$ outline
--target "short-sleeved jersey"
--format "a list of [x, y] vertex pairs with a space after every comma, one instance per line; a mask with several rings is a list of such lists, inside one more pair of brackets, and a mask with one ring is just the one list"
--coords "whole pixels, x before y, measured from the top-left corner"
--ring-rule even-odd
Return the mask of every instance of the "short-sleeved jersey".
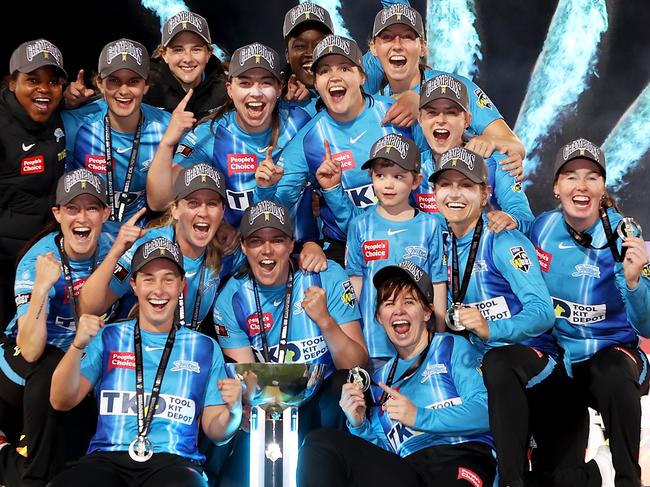
[[[483, 216], [484, 225], [465, 298], [463, 304], [478, 308], [489, 325], [489, 339], [485, 342], [473, 333], [469, 333], [469, 340], [483, 352], [490, 348], [513, 344], [527, 345], [553, 356], [558, 354], [550, 332], [553, 322], [553, 311], [550, 297], [542, 276], [538, 262], [534, 258], [534, 248], [528, 239], [518, 230], [506, 231], [495, 233], [488, 231], [487, 219]], [[461, 282], [465, 272], [474, 231], [473, 229], [457, 240], [459, 271], [459, 278]], [[451, 269], [453, 248], [451, 231], [449, 232], [445, 243], [449, 278], [448, 285], [448, 304], [452, 303]]]
[[[200, 415], [204, 407], [224, 404], [217, 386], [218, 381], [226, 378], [223, 356], [217, 343], [206, 335], [181, 327], [177, 332], [174, 344], [162, 382], [157, 408], [150, 426], [148, 437], [157, 453], [169, 453], [193, 460], [202, 461], [205, 457], [198, 451], [197, 442]], [[126, 451], [138, 434], [135, 374], [134, 319], [104, 326], [88, 346], [81, 362], [81, 374], [92, 383], [99, 410], [97, 429], [89, 446], [88, 453], [99, 451]], [[141, 330], [145, 399], [145, 407], [148, 402], [157, 370], [167, 338], [167, 333], [157, 333]]]
[[[225, 177], [228, 206], [225, 213], [225, 220], [238, 229], [244, 210], [254, 202], [255, 172], [258, 166], [266, 157], [266, 151], [272, 137], [272, 126], [260, 133], [249, 133], [240, 128], [236, 119], [236, 111], [228, 111], [213, 124], [211, 120], [200, 124], [193, 130], [187, 133], [177, 148], [174, 158], [175, 163], [185, 167], [198, 163], [207, 163], [219, 169]], [[274, 162], [279, 159], [285, 147], [296, 134], [311, 118], [307, 113], [298, 106], [279, 109], [280, 121], [279, 137], [273, 151]], [[318, 234], [311, 213], [311, 188], [302, 191], [299, 187], [295, 204], [291, 206], [292, 217], [297, 218], [296, 233], [295, 237], [299, 240], [316, 239]]]
[[[409, 427], [392, 420], [377, 405], [371, 407], [370, 416], [359, 428], [349, 428], [352, 433], [403, 457], [432, 446], [459, 444], [469, 442], [481, 442], [493, 447], [493, 442], [489, 430], [487, 394], [480, 371], [480, 355], [463, 337], [444, 333], [435, 333], [427, 354], [415, 372], [398, 381], [417, 360], [419, 356], [399, 360], [391, 387], [396, 388], [413, 402], [417, 409], [414, 427]], [[376, 385], [380, 382], [386, 383], [394, 360], [389, 361], [373, 374], [372, 396], [376, 405], [384, 391]]]
[[[333, 371], [334, 367], [330, 351], [318, 325], [309, 317], [301, 305], [306, 291], [310, 286], [318, 286], [325, 290], [327, 298], [327, 307], [331, 316], [339, 325], [360, 320], [360, 315], [353, 288], [343, 269], [333, 261], [328, 261], [328, 269], [319, 273], [296, 271], [294, 275], [293, 287], [290, 307], [288, 341], [285, 359], [287, 363], [315, 363], [328, 365], [327, 376]], [[251, 346], [259, 361], [264, 361], [262, 352], [263, 348], [253, 283], [249, 275], [231, 278], [217, 297], [214, 309], [214, 321], [217, 328], [219, 343], [223, 349]], [[263, 321], [266, 333], [271, 362], [277, 362], [278, 348], [286, 291], [286, 284], [275, 287], [266, 287], [257, 284]]]
[[[650, 336], [650, 268], [646, 265], [636, 289], [632, 291], [627, 287], [622, 263], [614, 261], [602, 223], [599, 219], [587, 232], [592, 236], [592, 247], [606, 247], [599, 250], [578, 245], [570, 235], [561, 212], [557, 210], [541, 214], [534, 222], [531, 231], [531, 240], [535, 246], [543, 276], [552, 297], [555, 314], [554, 335], [572, 363], [586, 360], [602, 349], [616, 345], [636, 346], [639, 340], [637, 333], [646, 336]], [[621, 218], [620, 214], [610, 209], [608, 215], [614, 232]], [[620, 240], [616, 242], [620, 251]]]
[[[144, 118], [139, 149], [127, 200], [123, 221], [128, 219], [146, 205], [146, 177], [160, 141], [169, 123], [170, 114], [162, 110], [145, 104], [141, 104], [141, 112]], [[102, 110], [87, 117], [79, 128], [72, 144], [73, 150], [67, 155], [66, 172], [83, 167], [97, 174], [106, 181], [105, 117], [108, 109], [105, 105]], [[118, 202], [123, 190], [134, 141], [135, 133], [124, 133], [111, 129], [111, 139], [113, 163], [113, 178], [114, 198]], [[104, 226], [104, 231], [116, 235], [122, 222], [109, 221]]]
[[381, 126], [381, 121], [389, 107], [395, 102], [391, 98], [375, 97], [366, 101], [366, 108], [351, 122], [337, 122], [324, 110], [320, 111], [294, 138], [287, 146], [278, 163], [284, 167], [284, 175], [276, 186], [255, 189], [259, 199], [271, 199], [288, 206], [294, 205], [302, 189], [309, 183], [316, 188], [320, 188], [316, 180], [315, 175], [325, 156], [324, 141], [328, 140], [331, 150], [332, 158], [340, 162], [342, 170], [342, 189], [325, 192], [320, 201], [320, 216], [323, 227], [322, 231], [325, 237], [332, 240], [345, 241], [348, 225], [354, 212], [354, 207], [363, 208], [376, 204], [376, 199], [368, 171], [360, 168], [368, 158], [372, 144], [385, 134], [398, 133], [411, 137], [411, 129], [402, 129], [389, 125]]
[[363, 284], [359, 302], [362, 316], [364, 336], [368, 349], [370, 358], [391, 357], [395, 355], [395, 348], [389, 340], [382, 326], [375, 318], [376, 298], [376, 291], [371, 279], [379, 269], [389, 265], [395, 265], [404, 260], [412, 261], [426, 271], [434, 282], [446, 282], [446, 268], [443, 264], [443, 253], [441, 225], [441, 219], [433, 215], [420, 212], [408, 221], [391, 221], [381, 216], [377, 211], [377, 207], [371, 207], [353, 220], [349, 226], [346, 257], [346, 270], [349, 276], [362, 276]]
[[[185, 318], [187, 325], [191, 323], [194, 307], [200, 292], [201, 296], [200, 307], [198, 316], [199, 322], [203, 320], [211, 310], [220, 284], [222, 279], [226, 277], [243, 262], [244, 257], [240, 249], [235, 254], [223, 257], [220, 270], [217, 274], [206, 266], [203, 279], [199, 282], [205, 254], [194, 259], [184, 256], [183, 260], [185, 271], [186, 284], [184, 292]], [[157, 237], [163, 237], [172, 241], [176, 239], [173, 225], [153, 228], [148, 228], [146, 234], [135, 242], [120, 258], [115, 267], [109, 286], [112, 292], [119, 298], [133, 293], [130, 284], [131, 274], [131, 262], [136, 249], [141, 245]]]
[[[29, 306], [36, 277], [36, 263], [38, 256], [52, 252], [60, 262], [60, 251], [55, 239], [59, 232], [52, 232], [41, 239], [29, 249], [20, 261], [17, 267], [14, 290], [17, 313], [7, 327], [6, 334], [15, 338], [18, 331], [18, 319], [27, 313]], [[47, 343], [67, 351], [76, 333], [76, 326], [73, 308], [75, 302], [71, 302], [65, 278], [62, 270], [60, 277], [48, 293], [48, 300], [45, 310], [47, 314], [46, 322], [47, 330]], [[75, 301], [77, 299], [83, 285], [94, 268], [100, 264], [110, 249], [110, 243], [101, 235], [99, 240], [97, 253], [96, 257], [82, 260], [69, 259]]]
[[[511, 215], [517, 222], [517, 229], [526, 235], [534, 218], [530, 206], [522, 186], [515, 178], [502, 170], [500, 162], [507, 156], [496, 151], [485, 160], [488, 171], [488, 182], [492, 189], [489, 202], [495, 210], [501, 210]], [[438, 212], [434, 191], [434, 184], [428, 181], [436, 168], [435, 161], [432, 150], [426, 150], [421, 157], [421, 167], [422, 181], [418, 189], [412, 193], [412, 201], [420, 210], [428, 212]]]

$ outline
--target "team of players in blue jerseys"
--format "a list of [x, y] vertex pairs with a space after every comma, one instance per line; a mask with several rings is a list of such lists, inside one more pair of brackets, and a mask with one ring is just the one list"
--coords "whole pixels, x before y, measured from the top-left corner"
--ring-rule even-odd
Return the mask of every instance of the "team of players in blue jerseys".
[[[105, 46], [98, 66], [104, 97], [66, 115], [67, 170], [57, 189], [54, 213], [58, 225], [39, 237], [18, 263], [15, 287], [17, 314], [6, 329], [0, 361], [2, 399], [10, 403], [23, 396], [35, 374], [27, 364], [51, 361], [37, 373], [52, 378], [52, 405], [72, 411], [92, 389], [100, 412], [97, 429], [82, 463], [52, 485], [76, 485], [106, 462], [141, 477], [147, 465], [163, 472], [162, 454], [186, 459], [197, 477], [186, 485], [206, 485], [197, 466], [205, 457], [196, 445], [199, 427], [214, 441], [228, 441], [236, 432], [247, 399], [238, 381], [227, 378], [224, 360], [324, 364], [327, 384], [337, 384], [336, 371], [365, 367], [371, 373], [365, 394], [355, 379], [344, 385], [339, 406], [352, 436], [307, 436], [302, 469], [314, 469], [312, 448], [328, 467], [326, 476], [299, 474], [300, 485], [358, 485], [364, 477], [331, 445], [347, 445], [404, 472], [403, 485], [456, 485], [545, 486], [639, 485], [640, 395], [648, 390], [648, 359], [639, 349], [640, 337], [650, 336], [650, 266], [638, 225], [623, 216], [606, 192], [606, 155], [592, 142], [579, 138], [560, 148], [555, 163], [553, 191], [561, 207], [534, 218], [520, 181], [523, 148], [486, 94], [470, 80], [420, 65], [424, 35], [421, 15], [405, 3], [386, 1], [375, 19], [371, 49], [364, 55], [354, 41], [334, 34], [328, 11], [308, 2], [288, 11], [284, 27], [288, 47], [312, 33], [319, 40], [303, 64], [291, 64], [290, 89], [302, 96], [284, 99], [279, 54], [257, 42], [234, 52], [227, 85], [230, 102], [199, 122], [186, 109], [191, 90], [171, 114], [142, 103], [148, 76], [148, 55], [143, 45], [125, 38]], [[0, 478], [8, 486], [26, 478], [42, 486], [62, 469], [60, 454], [29, 441], [52, 428], [50, 411], [26, 430], [25, 454], [0, 446], [0, 466], [15, 463]], [[614, 463], [603, 448], [592, 462], [584, 462], [587, 405], [602, 412]], [[541, 396], [566, 403], [572, 438], [560, 455], [549, 436], [564, 437], [540, 413]], [[170, 32], [204, 37], [205, 20], [187, 11], [169, 24]], [[30, 463], [50, 459], [57, 468], [42, 475]], [[151, 221], [146, 209], [167, 210], [165, 223]], [[195, 330], [212, 319], [211, 339]], [[537, 446], [528, 466], [531, 433]]]

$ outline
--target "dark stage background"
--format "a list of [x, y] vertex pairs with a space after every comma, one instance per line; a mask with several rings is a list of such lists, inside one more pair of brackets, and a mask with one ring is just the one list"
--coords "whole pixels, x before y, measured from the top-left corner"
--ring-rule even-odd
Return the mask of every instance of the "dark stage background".
[[[589, 90], [582, 94], [574, 110], [567, 110], [544, 143], [542, 154], [543, 164], [527, 190], [535, 214], [552, 206], [551, 171], [554, 152], [559, 145], [575, 137], [583, 136], [599, 144], [603, 142], [620, 117], [650, 81], [650, 3], [646, 0], [607, 0], [609, 28], [601, 40], [596, 77], [591, 78]], [[123, 36], [139, 40], [152, 50], [159, 40], [160, 21], [156, 15], [143, 7], [137, 0], [114, 0], [110, 2], [46, 2], [39, 0], [4, 5], [4, 24], [0, 34], [0, 56], [7, 70], [10, 53], [21, 42], [43, 36], [61, 47], [68, 72], [73, 75], [82, 67], [89, 71], [95, 69], [99, 52], [105, 43]], [[476, 0], [477, 28], [481, 38], [483, 57], [476, 80], [489, 95], [510, 125], [514, 126], [537, 57], [542, 48], [549, 24], [557, 5], [556, 0]], [[282, 51], [281, 29], [284, 12], [298, 1], [278, 0], [255, 1], [187, 0], [188, 7], [208, 19], [214, 42], [230, 53], [239, 46], [258, 40]], [[632, 215], [650, 231], [649, 155], [647, 151], [638, 166], [626, 175], [624, 186], [617, 194], [624, 212]], [[374, 15], [379, 9], [379, 0], [343, 0], [343, 16], [352, 35], [361, 45], [368, 39]], [[426, 13], [426, 0], [413, 0], [411, 5]], [[650, 137], [650, 123], [642, 131], [642, 138]], [[561, 82], [555, 89], [562, 90]]]

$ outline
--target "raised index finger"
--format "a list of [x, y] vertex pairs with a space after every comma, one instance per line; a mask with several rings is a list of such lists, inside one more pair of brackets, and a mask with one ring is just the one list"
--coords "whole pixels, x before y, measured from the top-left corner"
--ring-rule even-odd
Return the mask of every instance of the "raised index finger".
[[272, 162], [273, 162], [273, 158], [272, 156], [274, 147], [270, 144], [269, 144], [266, 149], [266, 159]]
[[325, 159], [327, 160], [331, 160], [331, 151], [329, 142], [326, 140], [324, 140]]
[[82, 69], [80, 69], [77, 76], [76, 81], [78, 83], [79, 83], [85, 87], [84, 74], [84, 70]]
[[137, 221], [146, 213], [147, 209], [148, 208], [144, 207], [139, 210], [133, 215], [125, 222], [125, 225], [130, 225], [135, 226]]
[[402, 395], [396, 390], [388, 386], [384, 383], [383, 382], [379, 382], [378, 384], [388, 395], [393, 397], [394, 398], [395, 398]]
[[187, 92], [183, 99], [181, 100], [174, 111], [175, 112], [182, 112], [186, 111], [187, 103], [188, 105], [189, 101], [193, 94], [193, 90], [191, 87]]

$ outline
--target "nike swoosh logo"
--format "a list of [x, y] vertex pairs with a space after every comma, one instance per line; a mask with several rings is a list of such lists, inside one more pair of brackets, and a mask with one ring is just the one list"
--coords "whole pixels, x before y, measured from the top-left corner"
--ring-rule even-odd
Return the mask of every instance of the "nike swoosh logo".
[[157, 347], [145, 346], [145, 351], [148, 352], [154, 351], [157, 350], [163, 350], [164, 347]]
[[282, 304], [282, 300], [277, 300], [279, 301], [275, 301], [274, 300], [273, 305], [277, 307], [278, 306]]
[[129, 147], [125, 148], [120, 148], [116, 149], [116, 151], [120, 154], [122, 154], [126, 152], [131, 150], [132, 148], [133, 147]]
[[407, 229], [402, 229], [400, 230], [387, 230], [387, 234], [390, 236], [401, 233], [407, 231]]
[[265, 153], [268, 147], [269, 146], [266, 146], [262, 148], [256, 148], [257, 152], [261, 153]]
[[23, 151], [28, 151], [35, 146], [35, 144], [25, 145], [23, 142], [22, 147]]
[[196, 275], [196, 271], [191, 273], [189, 272], [188, 271], [185, 275], [186, 278], [190, 278]]
[[577, 246], [573, 245], [566, 245], [563, 243], [559, 243], [561, 244], [558, 244], [559, 249], [567, 249], [574, 248]]
[[367, 130], [363, 132], [356, 137], [354, 138], [350, 138], [350, 144], [355, 144], [367, 131]]

